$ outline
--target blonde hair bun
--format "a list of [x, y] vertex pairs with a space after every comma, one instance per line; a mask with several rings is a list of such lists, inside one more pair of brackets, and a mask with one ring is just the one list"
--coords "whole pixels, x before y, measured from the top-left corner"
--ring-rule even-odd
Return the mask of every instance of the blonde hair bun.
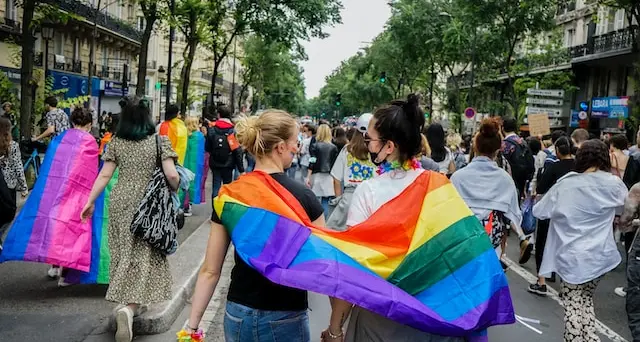
[[236, 136], [241, 146], [248, 152], [257, 157], [261, 157], [266, 155], [271, 152], [277, 143], [288, 140], [294, 134], [294, 130], [297, 126], [297, 123], [293, 117], [285, 111], [277, 110], [268, 110], [259, 115], [253, 116], [243, 116], [239, 117], [235, 125]]

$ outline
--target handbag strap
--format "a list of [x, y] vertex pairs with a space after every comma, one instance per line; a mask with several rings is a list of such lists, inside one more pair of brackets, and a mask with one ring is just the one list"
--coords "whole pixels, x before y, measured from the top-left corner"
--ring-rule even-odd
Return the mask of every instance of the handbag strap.
[[157, 133], [156, 135], [156, 153], [157, 151], [156, 158], [156, 167], [162, 167], [161, 153], [160, 144], [160, 137]]

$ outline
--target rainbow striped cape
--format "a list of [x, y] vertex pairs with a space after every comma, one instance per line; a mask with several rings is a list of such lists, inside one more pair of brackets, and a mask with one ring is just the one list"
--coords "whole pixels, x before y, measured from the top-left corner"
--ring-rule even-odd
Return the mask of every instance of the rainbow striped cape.
[[48, 148], [37, 180], [31, 193], [11, 227], [6, 238], [3, 251], [0, 255], [0, 262], [14, 260], [31, 261], [58, 265], [85, 272], [90, 271], [92, 248], [92, 221], [81, 222], [80, 213], [89, 196], [98, 172], [98, 145], [91, 134], [77, 129], [69, 129], [52, 140]]
[[486, 340], [486, 329], [491, 326], [516, 322], [506, 277], [483, 227], [463, 201], [445, 176], [426, 171], [399, 195], [379, 209], [366, 221], [343, 232], [313, 226], [301, 205], [287, 190], [265, 173], [253, 172], [223, 187], [214, 202], [215, 210], [234, 243], [236, 252], [247, 264], [275, 283], [337, 297], [398, 322], [434, 334], [446, 336], [466, 336], [475, 340]]
[[184, 196], [184, 200], [186, 203], [190, 202], [196, 204], [200, 204], [205, 202], [205, 185], [208, 172], [208, 166], [206, 165], [205, 152], [205, 136], [199, 131], [194, 131], [189, 137], [187, 143], [187, 148], [183, 166], [193, 172], [195, 176], [189, 187], [188, 196]]
[[168, 136], [174, 150], [178, 156], [178, 162], [180, 165], [184, 165], [184, 161], [187, 148], [188, 131], [183, 121], [178, 118], [174, 118], [174, 119], [167, 121], [162, 122], [159, 129], [159, 134], [162, 135]]

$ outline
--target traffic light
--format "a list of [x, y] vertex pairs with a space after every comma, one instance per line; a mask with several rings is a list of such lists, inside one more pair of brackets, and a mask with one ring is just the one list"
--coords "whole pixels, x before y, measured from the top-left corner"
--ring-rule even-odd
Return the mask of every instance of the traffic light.
[[335, 103], [337, 107], [340, 107], [342, 102], [341, 97], [341, 93], [337, 93], [335, 97]]
[[386, 72], [381, 72], [380, 79], [380, 83], [384, 83], [382, 84], [386, 83]]

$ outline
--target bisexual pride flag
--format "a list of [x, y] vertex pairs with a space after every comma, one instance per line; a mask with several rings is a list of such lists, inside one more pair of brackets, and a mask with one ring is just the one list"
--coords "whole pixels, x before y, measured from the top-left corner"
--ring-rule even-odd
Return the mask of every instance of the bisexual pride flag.
[[445, 336], [464, 336], [474, 340], [487, 340], [486, 329], [491, 326], [516, 322], [506, 277], [483, 228], [446, 177], [432, 172], [424, 172], [398, 196], [381, 207], [366, 221], [341, 232], [314, 226], [296, 198], [266, 173], [252, 172], [223, 187], [214, 203], [215, 210], [229, 234], [240, 257], [253, 268], [275, 283], [339, 298], [398, 322], [429, 333]]

